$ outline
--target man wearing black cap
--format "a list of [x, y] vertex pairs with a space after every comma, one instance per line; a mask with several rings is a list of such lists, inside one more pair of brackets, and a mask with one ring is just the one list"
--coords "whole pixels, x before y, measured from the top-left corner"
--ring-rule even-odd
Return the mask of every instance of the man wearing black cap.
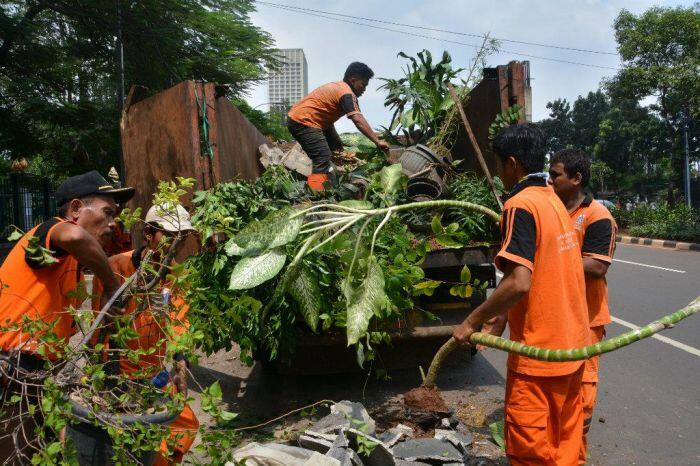
[[[72, 177], [59, 186], [56, 195], [60, 215], [46, 221], [28, 232], [18, 241], [0, 268], [0, 358], [3, 382], [7, 382], [6, 375], [17, 376], [17, 367], [30, 372], [42, 368], [46, 360], [55, 361], [60, 358], [60, 343], [66, 343], [75, 330], [71, 307], [78, 308], [80, 303], [75, 293], [83, 279], [82, 268], [89, 268], [104, 284], [103, 300], [107, 300], [119, 287], [119, 281], [112, 271], [100, 243], [110, 238], [118, 203], [126, 202], [134, 195], [134, 188], [115, 188], [94, 170], [85, 174]], [[4, 442], [0, 439], [0, 461], [5, 453]], [[27, 319], [39, 323], [41, 328], [28, 324]], [[40, 338], [48, 332], [52, 333], [51, 338]], [[7, 433], [0, 427], [0, 437]], [[57, 345], [44, 343], [57, 340]]]

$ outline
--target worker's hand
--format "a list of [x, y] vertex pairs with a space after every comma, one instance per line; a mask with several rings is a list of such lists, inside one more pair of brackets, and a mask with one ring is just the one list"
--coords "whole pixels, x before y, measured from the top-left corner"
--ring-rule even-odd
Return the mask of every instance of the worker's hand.
[[376, 145], [377, 147], [384, 152], [387, 153], [389, 152], [390, 146], [387, 142], [380, 140], [376, 143]]
[[[501, 316], [497, 316], [491, 319], [484, 324], [481, 331], [483, 333], [487, 333], [496, 336], [500, 337], [503, 333], [507, 324], [507, 318], [506, 314]], [[477, 345], [476, 349], [480, 351], [488, 348], [482, 345]]]
[[188, 388], [187, 385], [187, 362], [184, 360], [179, 360], [175, 362], [175, 373], [173, 377], [173, 382], [179, 394], [180, 392], [185, 397], [187, 397]]
[[473, 346], [470, 341], [470, 338], [472, 334], [480, 330], [480, 326], [478, 327], [473, 326], [468, 318], [463, 323], [456, 327], [453, 332], [453, 336], [459, 343], [470, 346]]
[[[110, 321], [118, 317], [122, 316], [126, 313], [126, 309], [119, 304], [119, 298], [116, 303], [111, 306], [107, 313], [106, 317], [108, 321]], [[110, 299], [113, 294], [117, 291], [117, 287], [109, 290], [105, 289], [100, 307], [104, 306]]]

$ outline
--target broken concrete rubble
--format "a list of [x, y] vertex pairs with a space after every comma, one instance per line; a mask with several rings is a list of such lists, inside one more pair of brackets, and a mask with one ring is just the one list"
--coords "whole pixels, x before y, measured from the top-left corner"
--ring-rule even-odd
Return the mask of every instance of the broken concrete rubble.
[[473, 436], [468, 433], [462, 433], [452, 430], [436, 429], [434, 435], [435, 439], [447, 441], [457, 448], [464, 454], [468, 453], [471, 444], [473, 440]]
[[441, 464], [450, 463], [463, 463], [463, 454], [449, 442], [436, 439], [423, 438], [421, 439], [415, 439], [400, 443], [394, 447], [393, 452], [396, 458], [410, 461], [437, 462]]
[[235, 451], [232, 459], [237, 463], [228, 462], [225, 466], [232, 466], [244, 461], [247, 466], [267, 466], [273, 464], [283, 464], [286, 466], [340, 466], [341, 464], [338, 460], [324, 455], [301, 448], [285, 445], [272, 443], [263, 445], [253, 442]]
[[312, 170], [312, 161], [306, 154], [298, 143], [286, 152], [278, 147], [270, 147], [266, 144], [261, 145], [258, 149], [260, 154], [260, 161], [263, 167], [267, 168], [271, 165], [283, 165], [287, 168], [306, 176], [310, 175]]
[[361, 428], [362, 431], [369, 434], [374, 434], [376, 428], [376, 424], [369, 414], [365, 407], [360, 403], [345, 400], [331, 406], [331, 414], [342, 413], [346, 418], [350, 420], [353, 428]]
[[405, 438], [411, 438], [414, 436], [414, 432], [412, 428], [403, 424], [398, 424], [379, 435], [378, 438], [383, 442], [389, 447], [391, 447], [400, 441]]
[[247, 458], [247, 465], [258, 466], [266, 465], [264, 459], [294, 466], [402, 466], [497, 465], [502, 457], [497, 447], [489, 442], [474, 441], [470, 430], [456, 418], [445, 420], [444, 424], [438, 419], [433, 426], [448, 426], [444, 429], [438, 428], [434, 430], [434, 438], [413, 438], [416, 434], [425, 435], [419, 428], [416, 432], [410, 425], [396, 424], [380, 434], [375, 434], [376, 423], [362, 404], [344, 401], [331, 406], [331, 413], [315, 423], [299, 437], [298, 444], [301, 448], [276, 444], [264, 445], [250, 444], [235, 452], [235, 459]]

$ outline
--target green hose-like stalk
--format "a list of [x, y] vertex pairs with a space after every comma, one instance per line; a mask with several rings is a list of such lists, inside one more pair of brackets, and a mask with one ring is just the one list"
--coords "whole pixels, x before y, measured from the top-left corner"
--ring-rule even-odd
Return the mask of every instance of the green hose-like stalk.
[[[583, 360], [616, 350], [648, 337], [665, 329], [670, 328], [680, 321], [700, 311], [700, 296], [684, 308], [640, 328], [601, 342], [581, 348], [571, 349], [546, 349], [530, 346], [485, 333], [477, 332], [471, 335], [470, 340], [471, 344], [477, 344], [510, 352], [538, 360], [553, 362], [559, 362]], [[452, 337], [439, 349], [432, 361], [428, 372], [422, 384], [423, 387], [431, 388], [435, 386], [436, 378], [444, 360], [453, 350], [459, 346], [459, 342]]]

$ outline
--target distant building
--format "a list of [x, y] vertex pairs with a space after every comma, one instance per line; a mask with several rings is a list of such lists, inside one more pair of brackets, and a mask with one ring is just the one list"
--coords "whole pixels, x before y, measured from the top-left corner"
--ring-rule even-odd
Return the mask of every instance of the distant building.
[[289, 108], [308, 94], [308, 66], [303, 49], [280, 49], [278, 56], [282, 64], [278, 72], [269, 78], [268, 97], [270, 104], [270, 111], [286, 114]]

